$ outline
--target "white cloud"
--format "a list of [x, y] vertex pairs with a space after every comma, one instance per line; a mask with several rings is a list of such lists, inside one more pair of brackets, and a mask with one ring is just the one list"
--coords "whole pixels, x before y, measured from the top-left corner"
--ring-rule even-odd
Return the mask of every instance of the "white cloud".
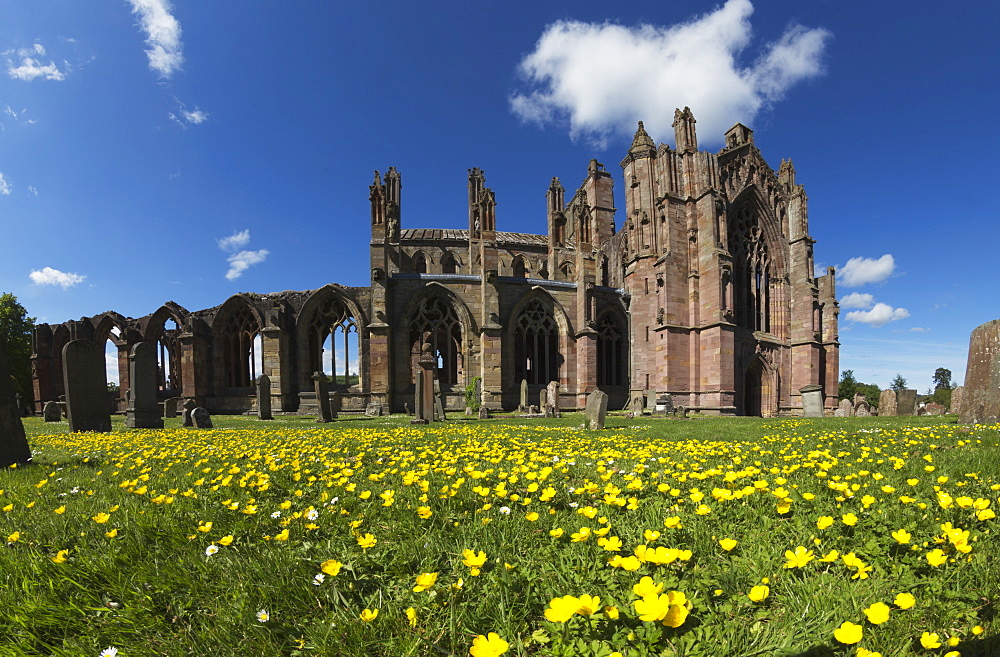
[[229, 280], [234, 280], [240, 277], [251, 265], [258, 264], [264, 261], [269, 253], [269, 251], [265, 249], [254, 251], [241, 251], [228, 257], [227, 261], [231, 264], [225, 276]]
[[724, 131], [737, 121], [750, 123], [761, 109], [776, 101], [796, 82], [822, 74], [821, 56], [830, 32], [791, 25], [777, 42], [767, 43], [761, 56], [747, 67], [736, 59], [750, 45], [752, 4], [747, 0], [730, 0], [712, 12], [669, 27], [646, 25], [628, 27], [608, 22], [599, 24], [564, 20], [548, 25], [531, 52], [519, 63], [519, 70], [526, 80], [529, 89], [515, 92], [509, 99], [512, 111], [525, 121], [542, 124], [568, 120], [571, 137], [583, 136], [600, 144], [616, 133], [630, 136], [640, 119], [655, 136], [670, 133], [674, 108], [690, 106], [698, 121], [703, 142], [720, 143]]
[[8, 59], [8, 70], [9, 76], [13, 79], [18, 79], [26, 81], [31, 81], [40, 77], [49, 80], [61, 81], [65, 79], [65, 75], [57, 66], [54, 62], [50, 62], [46, 65], [31, 57], [23, 57], [19, 65]]
[[216, 240], [220, 249], [232, 252], [243, 248], [249, 243], [250, 237], [250, 233], [249, 229], [245, 229], [245, 230], [237, 232], [230, 236]]
[[10, 195], [12, 190], [12, 189], [9, 183], [5, 178], [4, 174], [0, 171], [0, 195]]
[[28, 185], [27, 188], [28, 192], [33, 195], [36, 196], [38, 195], [38, 189], [31, 185]]
[[913, 327], [909, 330], [912, 332], [921, 332], [919, 333], [928, 332], [932, 329], [921, 327]]
[[132, 7], [134, 13], [138, 15], [141, 28], [147, 35], [146, 42], [149, 47], [146, 51], [150, 68], [159, 73], [161, 77], [170, 78], [180, 67], [183, 61], [180, 24], [170, 12], [171, 6], [168, 0], [128, 0]]
[[849, 287], [855, 287], [870, 283], [878, 283], [887, 279], [894, 271], [895, 265], [893, 256], [888, 253], [877, 259], [857, 257], [849, 259], [845, 266], [838, 268], [838, 281], [842, 284]]
[[850, 321], [864, 323], [876, 328], [880, 327], [888, 322], [904, 319], [910, 316], [909, 311], [904, 308], [893, 308], [892, 306], [879, 302], [874, 305], [870, 310], [863, 310], [853, 311], [846, 314], [846, 319]]
[[210, 114], [196, 107], [194, 111], [188, 111], [181, 103], [179, 111], [180, 116], [172, 112], [168, 112], [169, 119], [185, 127], [185, 122], [189, 124], [198, 125], [204, 122], [209, 118]]
[[33, 283], [37, 285], [58, 285], [64, 288], [68, 288], [80, 283], [85, 280], [85, 276], [72, 273], [68, 273], [57, 270], [50, 267], [45, 267], [40, 270], [32, 270], [29, 276]]
[[874, 302], [874, 298], [872, 294], [859, 293], [855, 292], [847, 295], [840, 299], [840, 306], [843, 308], [854, 308], [867, 309], [871, 308]]

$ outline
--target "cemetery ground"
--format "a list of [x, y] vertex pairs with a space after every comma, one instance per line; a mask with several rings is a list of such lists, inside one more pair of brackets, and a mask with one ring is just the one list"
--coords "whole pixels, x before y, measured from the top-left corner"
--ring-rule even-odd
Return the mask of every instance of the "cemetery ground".
[[404, 417], [342, 419], [327, 425], [302, 416], [267, 421], [216, 415], [214, 430], [183, 429], [175, 418], [162, 430], [128, 430], [116, 417], [112, 433], [67, 433], [66, 424], [25, 419], [36, 463], [0, 473], [0, 655], [142, 655], [562, 655], [683, 656], [1000, 655], [1000, 554], [997, 543], [1000, 484], [1000, 426], [959, 426], [952, 417], [776, 419], [733, 418], [653, 419], [610, 415], [604, 431], [581, 431], [582, 414], [547, 420], [456, 420], [416, 428]]

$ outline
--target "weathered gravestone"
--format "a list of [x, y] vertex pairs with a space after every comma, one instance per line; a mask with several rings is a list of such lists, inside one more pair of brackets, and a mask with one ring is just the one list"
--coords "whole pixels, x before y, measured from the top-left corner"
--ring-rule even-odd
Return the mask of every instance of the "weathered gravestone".
[[324, 423], [332, 421], [332, 411], [330, 402], [328, 382], [325, 374], [317, 371], [313, 373], [312, 377], [319, 412], [316, 422]]
[[261, 374], [257, 379], [256, 383], [257, 403], [257, 414], [259, 420], [273, 420], [271, 397], [271, 386], [269, 377], [265, 374]]
[[683, 405], [676, 406], [674, 411], [675, 417], [688, 418], [688, 408]]
[[871, 416], [871, 408], [867, 401], [862, 400], [857, 403], [854, 410], [854, 415], [857, 417], [866, 417]]
[[208, 410], [202, 407], [197, 407], [191, 411], [191, 415], [195, 428], [202, 429], [212, 429], [213, 425], [211, 415]]
[[897, 390], [897, 416], [911, 416], [915, 415], [916, 407], [916, 397], [917, 391], [913, 389]]
[[665, 416], [674, 413], [674, 407], [672, 401], [672, 397], [669, 395], [664, 395], [657, 398], [654, 408], [657, 414], [661, 414]]
[[330, 402], [331, 416], [333, 419], [337, 419], [343, 407], [343, 394], [339, 391], [333, 391], [330, 395]]
[[642, 415], [644, 403], [644, 393], [640, 390], [630, 390], [629, 406], [629, 410], [635, 418]]
[[104, 354], [95, 343], [83, 340], [71, 340], [63, 347], [63, 370], [68, 422], [70, 431], [75, 432], [86, 431], [111, 432], [111, 424]]
[[605, 423], [608, 401], [608, 395], [600, 390], [595, 390], [588, 395], [585, 410], [585, 420], [587, 428], [591, 430], [600, 430], [605, 428]]
[[971, 334], [961, 407], [960, 422], [964, 424], [989, 424], [1000, 422], [1000, 320], [993, 320], [977, 327]]
[[5, 342], [0, 337], [0, 469], [16, 464], [28, 463], [33, 458], [18, 411], [16, 407], [12, 380], [10, 375]]
[[128, 406], [126, 412], [125, 426], [129, 428], [163, 428], [164, 424], [159, 409], [156, 398], [157, 388], [157, 365], [155, 348], [148, 343], [140, 342], [133, 345], [129, 355], [129, 377]]
[[645, 413], [652, 414], [654, 410], [656, 403], [656, 392], [651, 390], [645, 390]]
[[169, 398], [164, 401], [163, 410], [163, 416], [166, 418], [174, 418], [177, 414], [178, 398], [174, 397], [175, 398]]
[[897, 398], [896, 391], [892, 389], [887, 389], [882, 391], [880, 395], [878, 408], [880, 417], [897, 416]]
[[435, 376], [434, 383], [434, 413], [436, 421], [446, 421], [447, 419], [445, 412], [442, 393], [439, 380]]
[[197, 406], [194, 400], [188, 399], [182, 403], [183, 414], [183, 427], [192, 427], [194, 426], [191, 414], [192, 412]]
[[800, 388], [803, 406], [803, 417], [824, 417], [824, 399], [821, 385], [813, 384]]
[[965, 390], [964, 386], [958, 386], [952, 390], [950, 406], [949, 412], [957, 415], [961, 415]]
[[370, 401], [368, 405], [366, 406], [365, 415], [369, 417], [379, 417], [383, 415], [383, 408], [381, 403], [377, 401]]
[[528, 384], [526, 379], [522, 379], [520, 386], [519, 408], [518, 408], [519, 412], [527, 412], [529, 407], [528, 400]]
[[839, 401], [838, 408], [843, 411], [842, 417], [852, 417], [854, 414], [854, 404], [848, 399], [844, 398]]
[[46, 402], [43, 407], [43, 416], [44, 422], [60, 422], [63, 416], [62, 409], [57, 401], [51, 400]]
[[490, 419], [489, 408], [484, 404], [482, 404], [479, 409], [478, 414], [479, 419]]
[[548, 397], [547, 390], [548, 389], [544, 388], [539, 391], [539, 408], [544, 411], [548, 405]]
[[946, 410], [944, 406], [935, 402], [931, 402], [925, 405], [925, 410], [928, 415], [936, 416], [944, 414]]
[[839, 407], [835, 409], [834, 413], [834, 417], [847, 417], [846, 411], [842, 408]]
[[556, 418], [561, 417], [560, 406], [560, 383], [557, 381], [550, 381], [546, 389], [547, 405], [551, 408], [551, 412], [550, 416]]

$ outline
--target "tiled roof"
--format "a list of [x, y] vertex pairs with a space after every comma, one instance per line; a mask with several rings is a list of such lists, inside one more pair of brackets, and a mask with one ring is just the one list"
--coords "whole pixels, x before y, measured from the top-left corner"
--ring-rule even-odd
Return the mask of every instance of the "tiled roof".
[[[451, 229], [403, 229], [401, 233], [401, 242], [412, 241], [462, 241], [467, 242], [469, 238], [469, 230]], [[532, 234], [507, 232], [496, 232], [497, 245], [515, 245], [548, 246], [548, 236]]]

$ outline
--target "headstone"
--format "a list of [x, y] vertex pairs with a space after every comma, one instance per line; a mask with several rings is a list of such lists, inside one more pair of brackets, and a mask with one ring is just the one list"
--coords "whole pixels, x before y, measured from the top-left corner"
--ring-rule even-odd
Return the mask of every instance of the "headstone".
[[542, 409], [544, 417], [549, 418], [555, 418], [554, 411], [552, 406], [547, 403]]
[[605, 428], [605, 423], [608, 401], [608, 395], [600, 390], [595, 390], [588, 395], [585, 410], [585, 420], [587, 428], [591, 430], [601, 430]]
[[488, 407], [484, 404], [480, 406], [478, 413], [479, 419], [490, 419], [490, 415]]
[[520, 386], [520, 391], [519, 410], [524, 413], [528, 408], [528, 383], [526, 379], [522, 379]]
[[422, 409], [423, 393], [424, 379], [423, 381], [424, 374], [423, 370], [418, 369], [416, 373], [414, 395], [414, 414], [419, 421], [423, 416]]
[[322, 423], [330, 422], [333, 418], [330, 400], [328, 383], [326, 375], [318, 371], [313, 373], [312, 378], [314, 382], [314, 387], [319, 413], [316, 421]]
[[915, 415], [916, 407], [916, 399], [917, 391], [914, 389], [897, 390], [897, 416], [911, 416]]
[[0, 468], [5, 468], [15, 464], [23, 464], [31, 461], [32, 455], [20, 417], [15, 404], [14, 392], [4, 340], [0, 338]]
[[1000, 320], [993, 320], [977, 327], [971, 334], [959, 421], [964, 424], [989, 424], [1000, 422]]
[[688, 418], [688, 408], [683, 405], [678, 405], [675, 409], [675, 417]]
[[844, 408], [837, 407], [834, 412], [834, 416], [837, 417], [843, 418], [844, 417], [848, 417]]
[[330, 393], [330, 401], [331, 419], [337, 419], [343, 407], [343, 395], [340, 391], [336, 390]]
[[547, 405], [553, 410], [551, 416], [557, 418], [561, 417], [560, 406], [560, 383], [557, 381], [552, 381], [547, 385], [546, 392]]
[[651, 390], [645, 390], [645, 413], [652, 414], [654, 410], [656, 403], [656, 392]]
[[126, 410], [125, 426], [129, 428], [163, 428], [164, 424], [156, 399], [158, 374], [155, 348], [150, 343], [140, 342], [132, 346], [129, 355], [129, 375], [128, 406]]
[[63, 348], [63, 370], [69, 428], [73, 432], [87, 431], [111, 432], [111, 425], [104, 354], [95, 343], [83, 340], [70, 340]]
[[191, 411], [191, 415], [195, 428], [202, 429], [212, 429], [213, 425], [211, 415], [208, 410], [202, 407], [197, 407]]
[[370, 401], [365, 410], [365, 415], [369, 417], [379, 417], [383, 415], [383, 411], [382, 404], [377, 401]]
[[854, 405], [851, 400], [846, 398], [840, 400], [838, 406], [843, 412], [843, 417], [852, 417], [854, 414]]
[[824, 399], [822, 386], [816, 384], [812, 384], [800, 388], [803, 406], [803, 417], [824, 417]]
[[436, 421], [446, 421], [447, 419], [443, 403], [443, 399], [439, 381], [435, 377], [434, 384], [434, 413]]
[[193, 427], [194, 425], [191, 415], [192, 412], [197, 406], [196, 402], [191, 399], [187, 399], [182, 403], [183, 415], [183, 427]]
[[465, 413], [466, 417], [472, 417], [475, 413], [475, 412], [471, 406], [466, 406], [465, 409]]
[[661, 414], [665, 416], [674, 413], [674, 409], [671, 395], [664, 395], [656, 399], [655, 409], [656, 413]]
[[950, 406], [949, 412], [961, 416], [965, 390], [964, 386], [958, 386], [952, 390]]
[[168, 398], [164, 403], [163, 410], [163, 414], [165, 418], [172, 418], [176, 417], [177, 413], [178, 398]]
[[866, 417], [871, 416], [871, 408], [867, 401], [861, 400], [856, 405], [854, 411], [854, 415], [857, 417]]
[[631, 412], [633, 416], [640, 416], [643, 411], [645, 397], [642, 391], [636, 390], [630, 391], [629, 408], [629, 412]]
[[412, 415], [410, 408], [409, 402], [404, 402], [404, 410], [407, 415]]
[[544, 388], [539, 391], [539, 408], [544, 409], [548, 406], [548, 393], [547, 388]]
[[897, 416], [897, 398], [896, 391], [892, 389], [887, 389], [882, 391], [880, 395], [878, 408], [880, 417]]
[[541, 414], [540, 413], [540, 408], [534, 405], [528, 405], [527, 410], [528, 414], [535, 415]]
[[62, 410], [58, 402], [54, 401], [46, 401], [43, 407], [43, 416], [44, 422], [59, 422], [62, 418]]
[[271, 397], [271, 386], [269, 377], [265, 374], [261, 374], [257, 379], [256, 383], [257, 403], [257, 414], [259, 420], [273, 420]]
[[935, 402], [930, 403], [926, 404], [925, 409], [928, 415], [936, 416], [944, 414], [946, 410], [944, 406]]

